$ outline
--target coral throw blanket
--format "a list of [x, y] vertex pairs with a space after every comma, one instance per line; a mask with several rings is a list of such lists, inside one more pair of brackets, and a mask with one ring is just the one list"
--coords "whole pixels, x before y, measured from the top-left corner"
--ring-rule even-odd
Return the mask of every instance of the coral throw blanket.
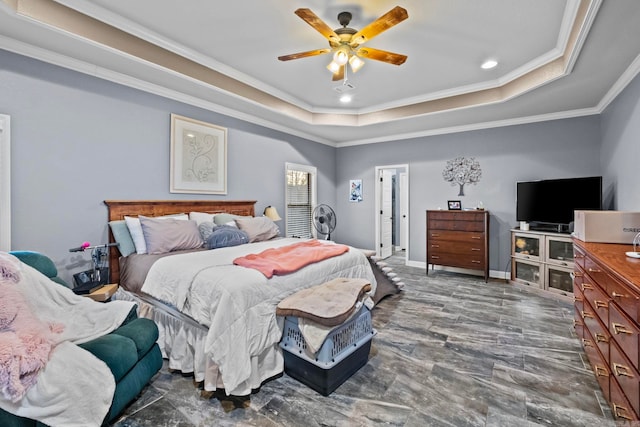
[[256, 269], [262, 273], [269, 279], [274, 275], [283, 275], [292, 273], [307, 265], [340, 255], [348, 251], [349, 247], [345, 245], [337, 244], [329, 244], [323, 243], [317, 240], [311, 240], [277, 248], [272, 248], [256, 254], [251, 254], [237, 258], [232, 262], [236, 265]]

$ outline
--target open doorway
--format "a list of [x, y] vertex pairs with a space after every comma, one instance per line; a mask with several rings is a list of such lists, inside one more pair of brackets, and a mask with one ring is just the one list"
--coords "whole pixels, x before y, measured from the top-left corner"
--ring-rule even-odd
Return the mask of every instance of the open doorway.
[[375, 216], [376, 250], [377, 256], [384, 259], [394, 254], [404, 254], [405, 262], [409, 259], [409, 171], [408, 164], [375, 166], [375, 175], [376, 187], [375, 194]]

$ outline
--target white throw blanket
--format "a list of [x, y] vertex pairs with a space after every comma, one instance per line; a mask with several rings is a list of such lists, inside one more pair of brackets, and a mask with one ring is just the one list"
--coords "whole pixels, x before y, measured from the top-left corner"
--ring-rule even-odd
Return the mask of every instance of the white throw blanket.
[[[284, 320], [275, 315], [276, 306], [281, 300], [299, 290], [339, 277], [367, 279], [372, 284], [371, 296], [375, 293], [376, 281], [367, 258], [359, 249], [351, 248], [347, 253], [305, 267], [293, 273], [268, 279], [257, 270], [234, 265], [233, 260], [240, 256], [260, 252], [268, 248], [285, 246], [302, 240], [283, 238], [264, 242], [253, 243], [227, 248], [171, 256], [157, 260], [151, 268], [142, 287], [142, 291], [156, 298], [171, 304], [203, 325], [209, 327], [205, 346], [206, 356], [219, 367], [227, 395], [248, 395], [257, 384], [251, 384], [249, 380], [256, 367], [252, 365], [252, 359], [262, 354], [269, 348], [277, 348], [282, 335]], [[276, 370], [282, 372], [282, 360]]]
[[115, 380], [107, 365], [87, 351], [75, 345], [97, 338], [114, 330], [124, 321], [134, 304], [130, 302], [114, 301], [106, 304], [96, 302], [88, 298], [74, 294], [71, 290], [54, 282], [30, 266], [22, 264], [22, 279], [17, 285], [27, 301], [32, 311], [41, 321], [64, 324], [64, 332], [54, 335], [54, 348], [47, 364], [39, 374], [36, 384], [30, 388], [22, 399], [14, 403], [0, 396], [0, 408], [13, 414], [40, 421], [52, 427], [59, 426], [100, 426], [108, 412], [112, 401], [115, 388]]

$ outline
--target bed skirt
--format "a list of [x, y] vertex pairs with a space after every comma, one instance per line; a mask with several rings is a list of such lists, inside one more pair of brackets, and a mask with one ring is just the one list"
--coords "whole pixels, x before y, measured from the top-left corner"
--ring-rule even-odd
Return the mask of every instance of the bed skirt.
[[202, 382], [205, 391], [213, 391], [223, 389], [227, 395], [245, 396], [257, 389], [268, 379], [284, 372], [284, 358], [281, 349], [277, 343], [260, 354], [251, 358], [251, 374], [248, 380], [241, 384], [233, 390], [226, 390], [222, 376], [217, 364], [206, 355], [204, 350], [208, 329], [191, 318], [149, 296], [135, 294], [119, 288], [113, 299], [135, 302], [138, 306], [138, 316], [151, 319], [157, 324], [159, 331], [158, 344], [162, 353], [163, 358], [167, 360], [169, 369], [180, 371], [186, 374], [193, 374], [196, 382]]

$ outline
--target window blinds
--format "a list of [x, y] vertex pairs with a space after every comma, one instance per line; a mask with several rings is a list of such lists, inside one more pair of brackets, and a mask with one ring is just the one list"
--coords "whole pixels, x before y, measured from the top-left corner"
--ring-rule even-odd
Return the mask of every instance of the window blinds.
[[309, 238], [312, 237], [312, 204], [313, 198], [312, 189], [312, 185], [313, 176], [310, 172], [292, 169], [287, 169], [286, 206], [286, 233], [287, 237]]

